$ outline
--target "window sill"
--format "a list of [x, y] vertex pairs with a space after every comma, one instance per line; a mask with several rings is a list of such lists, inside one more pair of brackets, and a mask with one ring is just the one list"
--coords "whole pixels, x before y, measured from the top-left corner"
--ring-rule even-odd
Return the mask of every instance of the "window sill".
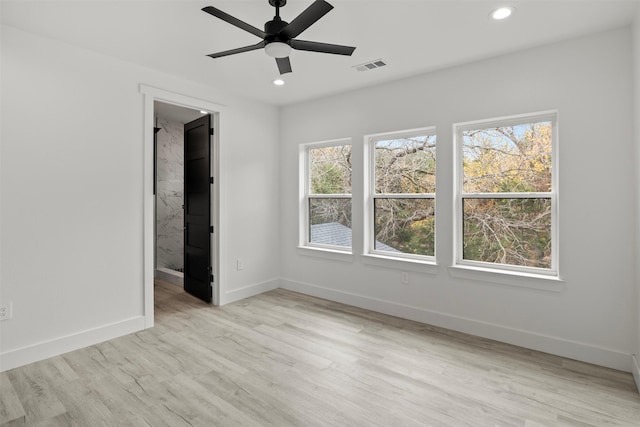
[[439, 267], [434, 261], [430, 261], [395, 257], [386, 256], [377, 254], [363, 254], [362, 259], [364, 264], [376, 267], [421, 273], [436, 275], [439, 271]]
[[302, 255], [327, 259], [334, 261], [347, 262], [354, 262], [354, 256], [351, 252], [334, 249], [306, 246], [297, 246], [297, 252]]
[[448, 268], [451, 277], [469, 280], [486, 282], [496, 284], [535, 289], [556, 292], [564, 291], [565, 287], [563, 280], [556, 276], [551, 276], [536, 274], [494, 269], [462, 265], [453, 265]]

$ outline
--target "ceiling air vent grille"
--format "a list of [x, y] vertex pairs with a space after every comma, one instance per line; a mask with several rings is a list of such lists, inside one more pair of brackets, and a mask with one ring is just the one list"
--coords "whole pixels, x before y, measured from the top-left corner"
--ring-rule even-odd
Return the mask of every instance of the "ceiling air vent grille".
[[366, 71], [371, 70], [382, 67], [388, 65], [381, 59], [377, 59], [379, 60], [376, 60], [361, 64], [353, 66], [357, 71]]

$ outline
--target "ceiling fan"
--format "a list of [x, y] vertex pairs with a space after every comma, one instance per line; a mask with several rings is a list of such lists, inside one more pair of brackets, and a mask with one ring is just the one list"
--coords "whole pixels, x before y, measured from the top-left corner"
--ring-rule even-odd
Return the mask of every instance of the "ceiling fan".
[[334, 7], [323, 0], [316, 0], [290, 23], [283, 21], [280, 17], [280, 8], [286, 5], [286, 0], [269, 0], [269, 4], [275, 7], [276, 13], [273, 20], [266, 22], [263, 31], [220, 10], [211, 6], [204, 7], [202, 10], [218, 18], [259, 37], [263, 40], [256, 44], [207, 55], [212, 58], [217, 58], [230, 55], [264, 48], [267, 55], [275, 58], [281, 75], [292, 71], [289, 55], [292, 49], [315, 52], [344, 55], [350, 56], [356, 48], [354, 47], [323, 43], [296, 39], [296, 37], [321, 18]]

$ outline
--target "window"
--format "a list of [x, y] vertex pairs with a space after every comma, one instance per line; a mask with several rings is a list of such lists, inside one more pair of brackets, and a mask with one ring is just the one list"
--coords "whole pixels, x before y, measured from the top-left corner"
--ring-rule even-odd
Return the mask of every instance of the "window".
[[351, 250], [352, 244], [351, 201], [351, 178], [352, 172], [350, 139], [330, 142], [303, 145], [303, 163], [305, 167], [303, 199], [304, 206], [302, 210], [304, 216], [301, 222], [303, 227], [304, 245], [321, 247], [342, 251]]
[[369, 224], [369, 253], [376, 253], [387, 256], [406, 258], [435, 258], [435, 207], [436, 137], [434, 128], [415, 130], [369, 136], [370, 203], [368, 209], [370, 213]]
[[489, 121], [455, 125], [458, 160], [458, 175], [456, 264], [552, 275], [557, 275], [557, 205], [557, 190], [554, 163], [556, 140], [556, 113], [543, 113]]

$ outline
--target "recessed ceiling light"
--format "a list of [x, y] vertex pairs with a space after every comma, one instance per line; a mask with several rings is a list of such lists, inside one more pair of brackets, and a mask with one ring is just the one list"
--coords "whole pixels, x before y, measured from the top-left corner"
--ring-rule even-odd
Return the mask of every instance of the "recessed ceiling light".
[[273, 81], [273, 84], [277, 86], [281, 86], [285, 84], [285, 81], [281, 79], [277, 79]]
[[203, 114], [207, 114], [207, 111], [203, 110], [200, 110], [200, 113]]
[[501, 20], [506, 18], [512, 15], [514, 8], [510, 7], [502, 7], [492, 11], [490, 14], [491, 18], [495, 20]]

